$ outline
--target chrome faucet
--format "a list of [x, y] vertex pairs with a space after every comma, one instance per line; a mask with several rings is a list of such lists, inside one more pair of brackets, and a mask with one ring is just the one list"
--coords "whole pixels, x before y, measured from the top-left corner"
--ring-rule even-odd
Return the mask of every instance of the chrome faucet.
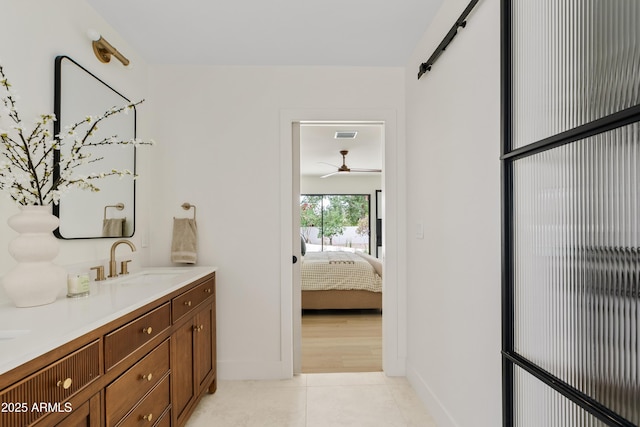
[[[117, 272], [115, 256], [115, 251], [117, 247], [121, 244], [127, 244], [131, 248], [132, 252], [136, 252], [136, 248], [133, 243], [127, 240], [122, 239], [114, 242], [110, 250], [109, 275], [108, 277], [112, 278], [118, 276]], [[123, 261], [122, 266], [121, 274], [126, 274], [126, 263], [130, 261], [130, 260], [126, 261]]]

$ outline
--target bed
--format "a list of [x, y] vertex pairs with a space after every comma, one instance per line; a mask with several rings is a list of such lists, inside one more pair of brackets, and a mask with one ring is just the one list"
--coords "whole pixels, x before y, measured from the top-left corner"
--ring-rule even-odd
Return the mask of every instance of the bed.
[[337, 252], [326, 251], [328, 252], [308, 252], [304, 255], [301, 267], [302, 291], [302, 309], [382, 309], [382, 266], [381, 261], [365, 253]]

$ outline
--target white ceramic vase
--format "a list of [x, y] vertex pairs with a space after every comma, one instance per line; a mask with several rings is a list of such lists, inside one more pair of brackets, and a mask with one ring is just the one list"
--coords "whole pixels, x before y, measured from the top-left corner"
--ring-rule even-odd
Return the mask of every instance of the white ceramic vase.
[[21, 212], [8, 218], [8, 225], [20, 234], [9, 243], [9, 253], [17, 261], [17, 265], [4, 276], [3, 283], [7, 295], [17, 307], [30, 307], [49, 304], [55, 301], [57, 297], [65, 288], [66, 276], [66, 271], [52, 262], [59, 252], [59, 243], [52, 233], [59, 223], [59, 219], [51, 213], [51, 206], [21, 206]]

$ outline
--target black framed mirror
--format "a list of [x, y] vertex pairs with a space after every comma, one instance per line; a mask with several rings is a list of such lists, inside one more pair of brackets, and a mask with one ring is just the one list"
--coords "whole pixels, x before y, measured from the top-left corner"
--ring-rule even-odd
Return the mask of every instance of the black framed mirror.
[[[132, 237], [135, 230], [135, 181], [132, 175], [120, 176], [108, 176], [95, 182], [101, 191], [95, 192], [74, 188], [68, 190], [62, 195], [58, 204], [53, 206], [53, 212], [60, 220], [59, 228], [55, 231], [56, 237], [64, 239], [83, 239], [117, 237]], [[120, 107], [131, 102], [127, 98], [70, 58], [66, 56], [58, 56], [55, 60], [55, 79], [54, 112], [57, 118], [54, 124], [54, 134], [57, 135], [66, 127], [74, 124], [88, 116], [99, 116], [114, 107]], [[94, 158], [102, 158], [99, 161], [78, 166], [73, 170], [74, 174], [86, 175], [109, 171], [113, 169], [132, 171], [135, 176], [136, 156], [135, 145], [102, 145], [92, 151]], [[136, 138], [136, 113], [135, 108], [127, 114], [113, 115], [103, 122], [93, 136], [97, 139], [117, 135], [121, 141]], [[54, 156], [55, 173], [60, 174], [60, 159], [64, 159], [68, 153], [69, 147], [63, 144]]]

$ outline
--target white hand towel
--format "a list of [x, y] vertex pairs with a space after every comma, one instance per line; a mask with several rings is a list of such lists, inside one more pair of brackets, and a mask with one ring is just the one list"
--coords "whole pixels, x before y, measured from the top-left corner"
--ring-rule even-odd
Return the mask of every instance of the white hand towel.
[[122, 237], [124, 234], [124, 225], [126, 218], [112, 218], [110, 219], [104, 219], [103, 224], [102, 237]]
[[174, 218], [172, 243], [171, 252], [171, 256], [172, 262], [176, 263], [195, 264], [197, 261], [197, 227], [195, 219], [189, 218]]

